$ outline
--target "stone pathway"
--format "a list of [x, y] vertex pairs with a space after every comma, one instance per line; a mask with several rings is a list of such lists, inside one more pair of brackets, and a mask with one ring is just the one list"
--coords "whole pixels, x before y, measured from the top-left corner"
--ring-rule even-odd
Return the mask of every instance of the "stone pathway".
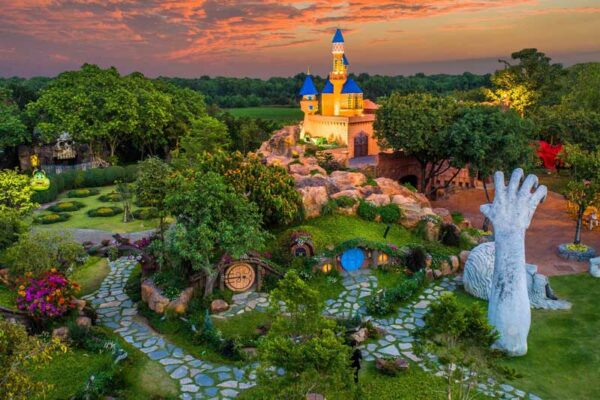
[[268, 294], [259, 292], [249, 291], [233, 295], [231, 304], [228, 310], [218, 314], [214, 315], [215, 317], [226, 318], [242, 314], [246, 312], [255, 310], [262, 312], [266, 311], [269, 306], [269, 299]]
[[[220, 400], [236, 398], [239, 392], [256, 384], [256, 363], [240, 368], [210, 363], [198, 359], [176, 346], [154, 331], [138, 316], [137, 308], [124, 291], [127, 280], [136, 264], [135, 260], [124, 257], [110, 263], [111, 271], [98, 291], [83, 298], [96, 307], [100, 323], [112, 329], [151, 359], [157, 361], [171, 377], [180, 384], [181, 399], [203, 399]], [[372, 361], [375, 357], [402, 356], [411, 360], [423, 370], [443, 377], [444, 373], [435, 355], [425, 354], [425, 361], [413, 352], [414, 334], [416, 329], [424, 325], [423, 318], [432, 302], [438, 299], [444, 292], [453, 291], [462, 283], [461, 278], [445, 278], [427, 287], [415, 302], [399, 309], [396, 315], [388, 318], [376, 319], [366, 315], [365, 301], [377, 288], [377, 278], [368, 270], [362, 270], [343, 275], [344, 290], [336, 300], [329, 300], [323, 313], [334, 316], [352, 317], [358, 314], [384, 331], [383, 337], [374, 342], [363, 344], [362, 348], [365, 360]], [[537, 395], [528, 394], [509, 385], [499, 383], [492, 379], [478, 384], [479, 391], [491, 397], [503, 399], [518, 399], [541, 400]], [[262, 293], [249, 292], [235, 296], [230, 316], [253, 310], [264, 311], [268, 306], [268, 298]]]
[[342, 283], [345, 289], [341, 292], [337, 299], [331, 299], [326, 301], [326, 306], [324, 310], [325, 315], [349, 318], [356, 315], [365, 316], [367, 312], [365, 304], [367, 298], [374, 293], [378, 285], [377, 278], [371, 274], [370, 270], [364, 269], [356, 271], [342, 274]]
[[114, 330], [126, 341], [144, 353], [151, 359], [157, 361], [171, 377], [179, 383], [181, 394], [180, 399], [213, 399], [217, 400], [231, 399], [237, 397], [239, 391], [255, 386], [255, 364], [242, 368], [213, 364], [198, 359], [188, 354], [182, 349], [174, 345], [153, 330], [137, 316], [137, 307], [132, 302], [124, 291], [124, 287], [131, 272], [136, 264], [135, 260], [121, 258], [110, 264], [111, 271], [98, 291], [83, 298], [96, 307], [100, 323]]

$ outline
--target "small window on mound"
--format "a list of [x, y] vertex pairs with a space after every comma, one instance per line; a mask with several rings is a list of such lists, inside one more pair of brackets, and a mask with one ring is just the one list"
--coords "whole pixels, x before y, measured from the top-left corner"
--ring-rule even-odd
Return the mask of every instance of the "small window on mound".
[[311, 105], [309, 105], [309, 110], [312, 110], [313, 108], [313, 106]]

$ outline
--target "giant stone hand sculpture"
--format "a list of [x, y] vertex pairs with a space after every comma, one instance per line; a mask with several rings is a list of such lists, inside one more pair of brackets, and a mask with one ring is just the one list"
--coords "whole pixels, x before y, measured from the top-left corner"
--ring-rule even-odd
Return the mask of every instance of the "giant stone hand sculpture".
[[505, 184], [503, 172], [496, 172], [494, 177], [495, 195], [493, 203], [482, 205], [480, 210], [493, 223], [496, 248], [494, 270], [488, 310], [488, 321], [498, 331], [499, 339], [493, 346], [513, 356], [525, 355], [527, 351], [527, 338], [531, 322], [531, 313], [528, 295], [525, 262], [525, 232], [539, 203], [545, 198], [547, 191], [545, 186], [538, 187], [538, 178], [530, 174], [520, 186], [524, 171], [519, 168], [513, 172], [508, 187]]

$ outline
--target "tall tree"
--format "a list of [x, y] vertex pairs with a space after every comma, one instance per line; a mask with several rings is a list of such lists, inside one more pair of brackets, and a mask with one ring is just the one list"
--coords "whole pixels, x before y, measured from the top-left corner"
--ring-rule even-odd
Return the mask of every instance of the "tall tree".
[[21, 119], [21, 113], [17, 105], [11, 100], [11, 90], [0, 88], [0, 149], [10, 147], [14, 147], [29, 141], [28, 133], [25, 125]]
[[[449, 128], [453, 123], [457, 107], [457, 103], [451, 98], [431, 95], [424, 93], [410, 94], [405, 96], [395, 93], [383, 102], [377, 112], [377, 117], [374, 124], [375, 135], [381, 146], [404, 151], [407, 155], [415, 157], [420, 165], [420, 191], [424, 193], [434, 193], [436, 189], [434, 183], [436, 177], [449, 169], [452, 165], [447, 161], [453, 159], [456, 150], [448, 145], [447, 137]], [[460, 150], [460, 143], [454, 142]]]
[[166, 197], [166, 203], [170, 213], [178, 219], [175, 228], [176, 246], [181, 256], [189, 260], [194, 271], [203, 271], [206, 275], [205, 296], [211, 295], [217, 275], [216, 267], [223, 256], [228, 255], [237, 259], [249, 251], [262, 248], [268, 235], [261, 227], [261, 216], [256, 206], [238, 193], [224, 181], [223, 177], [213, 172], [194, 172], [190, 175], [179, 174], [175, 179], [175, 189]]
[[561, 64], [552, 64], [551, 59], [541, 52], [534, 48], [527, 48], [511, 54], [512, 63], [505, 60], [500, 60], [506, 67], [502, 70], [496, 71], [491, 79], [494, 88], [487, 92], [489, 97], [518, 111], [521, 115], [525, 115], [528, 111], [540, 105], [546, 105], [557, 104], [560, 100], [560, 91], [561, 77], [565, 74]]
[[139, 203], [145, 206], [155, 207], [157, 209], [159, 218], [159, 228], [161, 239], [164, 239], [164, 225], [167, 214], [166, 199], [169, 192], [172, 169], [169, 164], [156, 157], [150, 157], [139, 164], [139, 170], [137, 178], [134, 185], [134, 192]]

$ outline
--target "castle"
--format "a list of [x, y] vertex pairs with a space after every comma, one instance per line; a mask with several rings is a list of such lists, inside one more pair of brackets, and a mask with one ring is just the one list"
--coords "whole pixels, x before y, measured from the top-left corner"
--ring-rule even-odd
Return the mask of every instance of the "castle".
[[349, 62], [344, 50], [344, 40], [341, 30], [337, 28], [332, 41], [332, 69], [324, 87], [319, 94], [310, 74], [308, 74], [300, 90], [301, 101], [300, 102], [301, 108], [304, 113], [304, 120], [301, 134], [301, 138], [323, 138], [330, 143], [334, 142], [347, 147], [349, 159], [371, 155], [377, 155], [380, 151], [377, 141], [373, 137], [373, 125], [377, 105], [368, 99], [363, 99], [363, 92], [356, 82], [348, 76]]

